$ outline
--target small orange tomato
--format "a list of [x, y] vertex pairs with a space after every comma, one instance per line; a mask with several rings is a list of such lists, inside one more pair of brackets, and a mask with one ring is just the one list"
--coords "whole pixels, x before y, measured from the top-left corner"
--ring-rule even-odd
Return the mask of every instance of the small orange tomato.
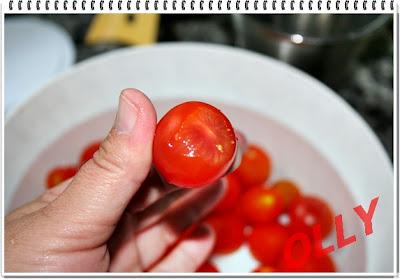
[[275, 182], [272, 186], [271, 190], [272, 190], [278, 193], [282, 198], [284, 202], [285, 208], [288, 208], [289, 206], [293, 201], [294, 200], [300, 196], [300, 194], [299, 187], [293, 182], [289, 180], [280, 180]]
[[77, 173], [78, 169], [76, 166], [67, 166], [63, 167], [58, 167], [53, 169], [49, 172], [47, 176], [46, 183], [47, 188], [51, 188], [72, 177]]
[[239, 181], [234, 174], [231, 173], [226, 176], [222, 179], [222, 182], [226, 184], [226, 190], [224, 195], [217, 205], [214, 210], [216, 212], [221, 212], [226, 211], [234, 207], [237, 203], [239, 199], [241, 192], [241, 186]]
[[270, 175], [271, 171], [271, 161], [268, 154], [260, 147], [255, 145], [249, 145], [248, 148], [243, 155], [241, 162], [238, 168], [233, 172], [236, 174], [243, 185], [250, 186], [264, 183]]
[[246, 221], [251, 224], [260, 223], [264, 223], [273, 221], [277, 218], [279, 214], [283, 212], [284, 206], [283, 199], [275, 192], [269, 189], [262, 186], [257, 186], [249, 189], [243, 196], [240, 203], [242, 213]]

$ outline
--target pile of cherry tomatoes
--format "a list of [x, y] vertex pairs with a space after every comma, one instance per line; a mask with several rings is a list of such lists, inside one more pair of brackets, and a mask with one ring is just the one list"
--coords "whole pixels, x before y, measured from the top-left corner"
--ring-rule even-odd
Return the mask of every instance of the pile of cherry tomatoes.
[[[334, 217], [330, 207], [320, 198], [303, 194], [294, 182], [286, 179], [270, 182], [272, 163], [270, 157], [265, 150], [254, 144], [248, 146], [237, 169], [221, 179], [227, 188], [223, 197], [212, 212], [201, 221], [214, 228], [216, 240], [212, 255], [198, 270], [198, 272], [219, 272], [212, 262], [212, 256], [232, 253], [243, 245], [248, 245], [250, 252], [259, 263], [253, 272], [334, 272], [336, 268], [334, 263], [329, 255], [318, 256], [313, 252], [302, 265], [294, 268], [284, 259], [284, 250], [289, 238], [297, 233], [302, 233], [313, 240], [313, 227], [318, 224], [323, 239], [333, 230]], [[227, 172], [235, 157], [236, 143], [235, 133], [228, 119], [217, 109], [207, 104], [199, 102], [187, 102], [175, 107], [162, 118], [157, 126], [153, 148], [153, 162], [159, 172], [167, 182], [183, 187], [193, 188], [202, 187], [211, 183]], [[47, 178], [47, 187], [50, 188], [75, 175], [80, 166], [90, 159], [101, 144], [96, 142], [88, 146], [82, 153], [77, 165], [56, 168], [50, 171]], [[301, 245], [293, 245], [291, 252], [293, 257], [300, 257], [306, 248]]]
[[[322, 237], [326, 237], [333, 229], [334, 218], [330, 207], [322, 200], [316, 197], [302, 194], [298, 186], [294, 182], [285, 179], [272, 182], [268, 181], [272, 170], [270, 157], [261, 147], [251, 144], [243, 157], [239, 168], [223, 178], [228, 187], [223, 198], [211, 213], [202, 221], [214, 228], [216, 235], [216, 241], [211, 258], [199, 268], [197, 272], [219, 272], [212, 262], [212, 256], [233, 253], [242, 245], [247, 245], [253, 257], [259, 262], [259, 266], [255, 268], [252, 272], [334, 272], [336, 268], [334, 263], [329, 255], [317, 256], [312, 254], [301, 267], [293, 268], [286, 263], [283, 257], [283, 251], [289, 237], [295, 233], [300, 232], [306, 233], [312, 240], [312, 227], [316, 224], [320, 225]], [[304, 251], [302, 245], [295, 245], [292, 251], [293, 257], [300, 256]]]
[[[301, 194], [298, 186], [290, 180], [279, 180], [272, 183], [268, 182], [272, 168], [270, 158], [263, 149], [255, 145], [250, 145], [243, 156], [240, 166], [232, 173], [222, 178], [227, 188], [224, 196], [212, 212], [202, 221], [213, 227], [216, 234], [216, 242], [211, 257], [199, 268], [197, 272], [219, 272], [211, 260], [212, 255], [221, 255], [235, 252], [241, 246], [247, 244], [253, 256], [260, 264], [252, 272], [335, 272], [335, 265], [329, 254], [321, 257], [311, 256], [303, 267], [295, 269], [286, 266], [283, 257], [283, 251], [287, 240], [291, 234], [301, 231], [306, 233], [312, 237], [311, 225], [320, 224], [322, 236], [326, 237], [333, 228], [333, 215], [328, 205], [319, 198]], [[48, 173], [47, 182], [47, 187], [50, 188], [75, 175], [80, 166], [90, 159], [99, 147], [100, 142], [94, 142], [86, 147], [81, 154], [78, 164], [74, 165], [55, 168]], [[285, 215], [289, 221], [285, 223], [279, 222]], [[302, 253], [300, 246], [295, 249], [294, 253]]]

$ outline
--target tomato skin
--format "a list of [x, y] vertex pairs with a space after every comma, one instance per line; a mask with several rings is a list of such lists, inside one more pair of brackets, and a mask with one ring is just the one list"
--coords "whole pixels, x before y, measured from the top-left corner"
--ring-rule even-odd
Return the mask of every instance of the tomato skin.
[[241, 186], [239, 181], [234, 174], [231, 173], [226, 176], [222, 179], [223, 183], [226, 183], [226, 188], [227, 188], [224, 195], [214, 209], [214, 212], [223, 212], [232, 209], [237, 203], [240, 197], [241, 191]]
[[285, 208], [288, 208], [293, 201], [300, 197], [300, 191], [298, 186], [293, 182], [289, 180], [283, 179], [284, 180], [279, 180], [272, 184], [271, 189], [279, 194], [283, 199]]
[[259, 265], [261, 266], [259, 266], [253, 270], [251, 271], [256, 273], [259, 272], [276, 272], [277, 270], [276, 268], [269, 266]]
[[231, 166], [235, 157], [237, 142], [236, 136], [233, 128], [226, 116], [216, 108], [206, 103], [192, 101], [181, 104], [172, 109], [161, 119], [157, 125], [153, 145], [153, 161], [155, 166], [158, 171], [168, 183], [185, 188], [192, 188], [205, 186], [213, 183], [223, 176]]
[[270, 189], [266, 188], [262, 186], [257, 186], [249, 189], [243, 196], [240, 203], [242, 213], [246, 221], [251, 224], [264, 223], [273, 221], [277, 218], [279, 214], [283, 212], [284, 206], [283, 199], [276, 193]]
[[[283, 272], [336, 272], [336, 267], [334, 262], [331, 257], [327, 254], [320, 256], [315, 255], [315, 251], [312, 249], [311, 255], [307, 258], [304, 264], [300, 266], [293, 266], [289, 263], [284, 261], [284, 257], [279, 265], [279, 270]], [[305, 253], [304, 248], [299, 242], [295, 242], [297, 243], [292, 247], [292, 254], [293, 260], [297, 259], [301, 259]]]
[[293, 202], [289, 208], [288, 212], [290, 220], [289, 226], [292, 232], [303, 232], [312, 237], [313, 235], [313, 227], [316, 223], [321, 225], [321, 234], [323, 238], [327, 236], [332, 230], [334, 225], [334, 216], [332, 211], [330, 207], [321, 199], [316, 197], [310, 196], [301, 196]]
[[247, 150], [243, 154], [241, 162], [238, 168], [234, 172], [238, 177], [243, 185], [250, 186], [262, 184], [268, 179], [271, 173], [272, 164], [269, 155], [260, 147], [253, 144], [248, 146]]
[[80, 156], [79, 164], [82, 165], [92, 158], [94, 154], [99, 148], [101, 144], [101, 141], [97, 141], [90, 144], [84, 149]]
[[238, 249], [242, 244], [245, 240], [244, 232], [245, 224], [239, 215], [227, 213], [222, 214], [212, 214], [207, 217], [204, 222], [211, 226], [215, 232], [216, 238], [215, 247], [214, 245], [213, 253], [220, 254], [226, 254], [231, 253]]
[[72, 177], [77, 173], [78, 169], [76, 166], [67, 166], [63, 167], [57, 167], [49, 171], [49, 172], [46, 179], [46, 187], [50, 189], [51, 188]]
[[274, 267], [278, 265], [281, 259], [286, 242], [289, 237], [289, 233], [288, 229], [281, 225], [276, 223], [272, 223], [274, 224], [261, 225], [253, 227], [253, 231], [251, 233], [248, 238], [248, 242], [249, 248], [253, 256], [265, 266], [270, 266]]
[[207, 261], [203, 263], [196, 271], [197, 272], [219, 272], [219, 271], [213, 263], [209, 261]]
[[334, 262], [330, 256], [329, 255], [325, 255], [321, 257], [312, 257], [310, 261], [305, 267], [306, 270], [310, 270], [310, 272], [336, 272], [336, 267]]

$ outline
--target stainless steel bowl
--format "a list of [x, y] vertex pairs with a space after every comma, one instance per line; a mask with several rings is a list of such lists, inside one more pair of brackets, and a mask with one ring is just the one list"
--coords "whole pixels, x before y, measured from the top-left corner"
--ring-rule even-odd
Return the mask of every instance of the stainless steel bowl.
[[389, 19], [391, 15], [382, 15], [370, 14], [364, 15], [344, 14], [297, 14], [275, 15], [243, 15], [237, 14], [232, 16], [236, 37], [236, 45], [258, 51], [285, 61], [310, 73], [334, 87], [344, 82], [352, 72], [353, 63], [370, 39], [374, 37]]

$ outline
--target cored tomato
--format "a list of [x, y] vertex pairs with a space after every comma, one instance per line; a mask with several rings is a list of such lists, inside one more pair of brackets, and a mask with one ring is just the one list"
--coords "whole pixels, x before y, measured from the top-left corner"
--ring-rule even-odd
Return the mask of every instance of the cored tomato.
[[252, 271], [253, 272], [275, 272], [278, 270], [275, 268], [270, 266], [266, 266], [260, 265], [262, 266], [259, 266]]
[[227, 213], [221, 214], [212, 214], [205, 219], [205, 223], [209, 224], [214, 230], [216, 235], [216, 240], [213, 252], [219, 254], [225, 254], [230, 253], [236, 250], [241, 246], [245, 239], [244, 232], [245, 225], [242, 219], [238, 215]]
[[66, 166], [64, 167], [58, 167], [51, 170], [48, 174], [46, 180], [46, 184], [47, 188], [51, 188], [68, 179], [72, 177], [77, 173], [78, 169], [76, 166]]
[[219, 272], [219, 271], [215, 266], [214, 264], [209, 261], [207, 261], [201, 265], [196, 271], [197, 272]]
[[278, 181], [277, 181], [273, 184], [271, 189], [279, 194], [283, 199], [285, 207], [288, 208], [288, 207], [294, 200], [300, 196], [300, 192], [298, 186], [293, 182], [289, 180], [280, 180]]
[[83, 151], [80, 156], [80, 165], [82, 165], [93, 157], [94, 153], [99, 149], [101, 142], [102, 141], [97, 141], [99, 142], [95, 142], [87, 146]]
[[229, 169], [235, 157], [237, 141], [234, 130], [231, 124], [224, 114], [216, 108], [206, 103], [192, 101], [184, 103], [173, 108], [160, 120], [156, 128], [153, 146], [153, 161], [156, 168], [163, 177], [169, 183], [182, 187], [190, 188], [199, 187], [211, 184], [223, 176]]
[[266, 188], [262, 186], [257, 186], [249, 189], [243, 196], [240, 204], [243, 215], [246, 221], [252, 224], [257, 223], [261, 223], [270, 222], [276, 219], [279, 214], [283, 212], [284, 206], [283, 199], [275, 192], [270, 189]]
[[253, 144], [254, 145], [249, 145], [247, 150], [243, 154], [241, 162], [238, 168], [234, 172], [238, 177], [243, 185], [249, 186], [262, 184], [267, 180], [270, 175], [271, 171], [271, 161], [268, 154], [262, 148], [258, 146]]
[[334, 223], [334, 216], [329, 206], [322, 200], [316, 197], [310, 196], [302, 196], [293, 201], [293, 202], [289, 208], [288, 212], [290, 220], [289, 228], [294, 232], [303, 232], [307, 234], [312, 237], [313, 231], [313, 226], [320, 223], [322, 237], [325, 237], [332, 231]]
[[286, 228], [279, 224], [273, 223], [274, 224], [261, 225], [253, 227], [252, 231], [248, 238], [248, 242], [250, 250], [253, 256], [264, 265], [273, 267], [278, 265], [281, 259], [286, 242], [289, 237], [289, 232]]
[[222, 182], [226, 184], [226, 188], [224, 196], [222, 198], [213, 211], [217, 212], [221, 212], [226, 211], [233, 208], [237, 203], [239, 199], [241, 192], [241, 186], [239, 181], [234, 174], [231, 173], [226, 176], [222, 179]]

